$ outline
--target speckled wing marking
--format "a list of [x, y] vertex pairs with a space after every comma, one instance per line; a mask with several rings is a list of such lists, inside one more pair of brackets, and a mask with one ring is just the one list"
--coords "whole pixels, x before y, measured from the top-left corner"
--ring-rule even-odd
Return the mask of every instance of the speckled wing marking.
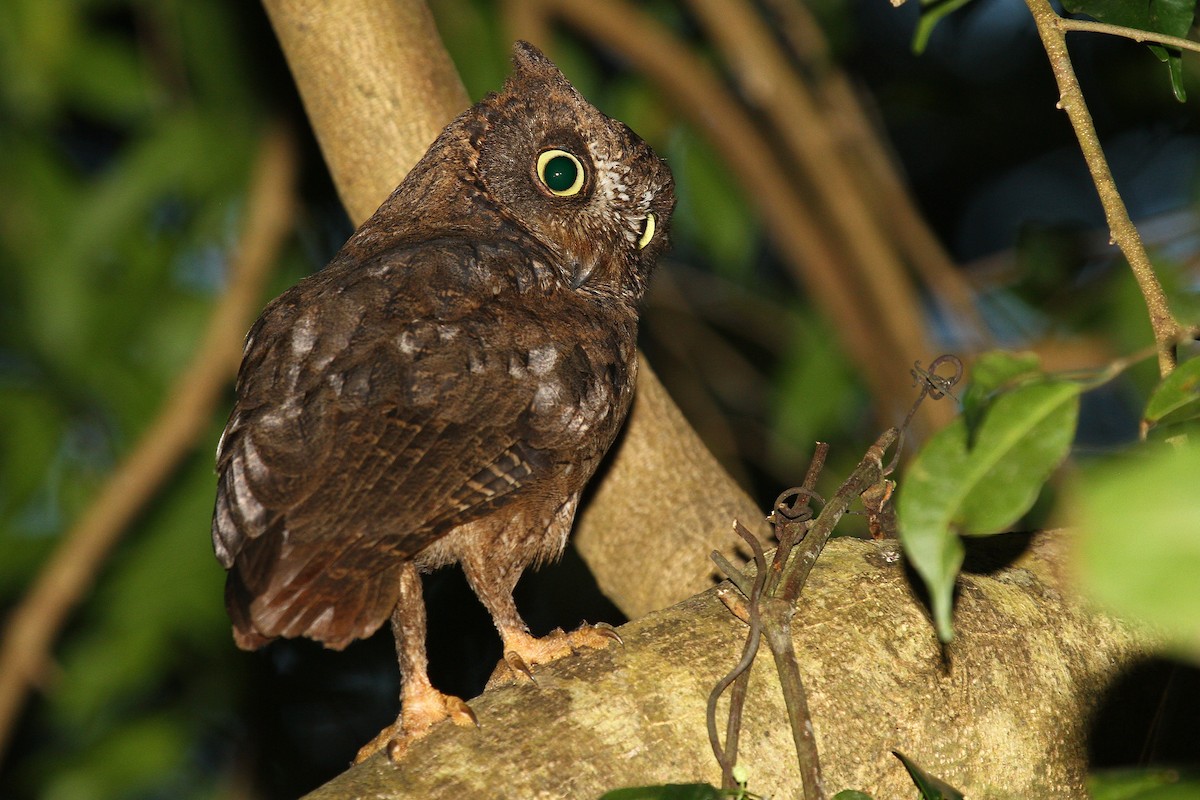
[[[473, 335], [475, 314], [496, 314], [448, 281], [444, 261], [459, 264], [456, 274], [478, 276], [461, 270], [462, 250], [449, 242], [419, 252], [396, 251], [351, 275], [322, 275], [281, 297], [264, 315], [249, 339], [238, 399], [220, 447], [218, 495], [212, 533], [219, 560], [231, 571], [226, 598], [243, 646], [253, 646], [273, 636], [307, 636], [337, 647], [368, 634], [386, 618], [395, 602], [396, 568], [450, 530], [504, 505], [525, 486], [553, 471], [550, 456], [522, 439], [540, 432], [538, 392], [557, 360], [550, 346], [530, 347], [528, 336], [545, 336], [529, 325], [499, 326], [487, 319], [490, 338]], [[439, 272], [436, 307], [416, 306], [408, 298], [430, 295], [406, 290], [395, 275], [430, 283], [427, 272]], [[529, 365], [514, 370], [512, 352]], [[342, 305], [358, 308], [352, 317]]]

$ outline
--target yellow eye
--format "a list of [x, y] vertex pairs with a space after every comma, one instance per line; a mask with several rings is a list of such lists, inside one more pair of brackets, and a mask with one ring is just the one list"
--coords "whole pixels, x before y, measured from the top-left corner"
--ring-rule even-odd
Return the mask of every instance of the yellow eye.
[[647, 213], [643, 226], [642, 232], [637, 244], [639, 249], [642, 249], [649, 244], [653, 237], [655, 232], [655, 215], [652, 213]]
[[552, 149], [539, 154], [536, 165], [538, 178], [552, 194], [562, 197], [575, 195], [581, 190], [585, 179], [584, 169], [578, 158], [565, 150]]

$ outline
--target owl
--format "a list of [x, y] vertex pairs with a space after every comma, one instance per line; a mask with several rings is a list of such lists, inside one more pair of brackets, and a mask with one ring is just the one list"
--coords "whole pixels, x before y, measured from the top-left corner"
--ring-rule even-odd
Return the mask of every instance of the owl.
[[217, 449], [218, 486], [212, 528], [214, 552], [227, 573], [225, 597], [237, 646], [253, 650], [278, 637], [307, 637], [337, 650], [391, 622], [402, 679], [400, 717], [359, 753], [359, 760], [386, 745], [393, 758], [443, 718], [468, 724], [474, 719], [463, 700], [439, 692], [427, 678], [425, 610], [419, 574], [457, 561], [497, 627], [508, 663], [518, 674], [583, 647], [607, 644], [606, 630], [590, 627], [533, 638], [513, 602], [512, 591], [523, 570], [561, 555], [582, 493], [630, 409], [635, 383], [638, 306], [657, 258], [665, 248], [674, 195], [670, 169], [632, 130], [593, 108], [538, 49], [520, 41], [513, 49], [514, 70], [505, 85], [451, 122], [397, 189], [352, 236], [327, 266], [270, 302], [246, 338], [233, 409]]

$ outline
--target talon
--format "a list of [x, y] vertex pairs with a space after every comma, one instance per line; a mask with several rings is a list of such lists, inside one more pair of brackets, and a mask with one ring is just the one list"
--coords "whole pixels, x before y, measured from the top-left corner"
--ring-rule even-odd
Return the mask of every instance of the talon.
[[515, 676], [522, 675], [535, 685], [537, 682], [532, 673], [530, 668], [522, 656], [516, 651], [509, 650], [504, 653], [503, 659]]
[[354, 760], [355, 764], [361, 763], [381, 750], [392, 763], [398, 763], [405, 755], [411, 743], [425, 737], [437, 723], [448, 718], [457, 725], [465, 727], [478, 725], [475, 714], [466, 703], [456, 696], [444, 694], [426, 684], [422, 686], [407, 687], [402, 702], [401, 715], [395, 722], [387, 727], [359, 750]]
[[452, 722], [461, 727], [478, 727], [479, 723], [475, 714], [468, 704], [459, 698], [454, 696], [447, 696], [447, 711]]
[[619, 644], [623, 645], [624, 641], [615, 627], [607, 623], [599, 622], [591, 627], [599, 634], [615, 641]]

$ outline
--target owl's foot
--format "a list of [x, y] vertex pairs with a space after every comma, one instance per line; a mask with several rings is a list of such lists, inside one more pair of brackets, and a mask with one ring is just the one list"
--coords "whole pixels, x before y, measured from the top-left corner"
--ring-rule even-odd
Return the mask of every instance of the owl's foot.
[[385, 750], [389, 759], [393, 762], [400, 760], [411, 743], [424, 737], [435, 724], [447, 719], [462, 727], [474, 727], [479, 723], [468, 705], [456, 696], [443, 694], [431, 686], [405, 687], [400, 715], [395, 722], [387, 727], [360, 749], [354, 760], [355, 765], [360, 763], [381, 750]]
[[578, 629], [569, 633], [556, 629], [543, 637], [537, 639], [521, 629], [504, 632], [505, 650], [503, 658], [487, 682], [488, 688], [521, 680], [535, 682], [531, 667], [551, 662], [583, 648], [602, 649], [613, 642], [624, 643], [614, 628], [606, 623], [591, 625], [585, 623]]

